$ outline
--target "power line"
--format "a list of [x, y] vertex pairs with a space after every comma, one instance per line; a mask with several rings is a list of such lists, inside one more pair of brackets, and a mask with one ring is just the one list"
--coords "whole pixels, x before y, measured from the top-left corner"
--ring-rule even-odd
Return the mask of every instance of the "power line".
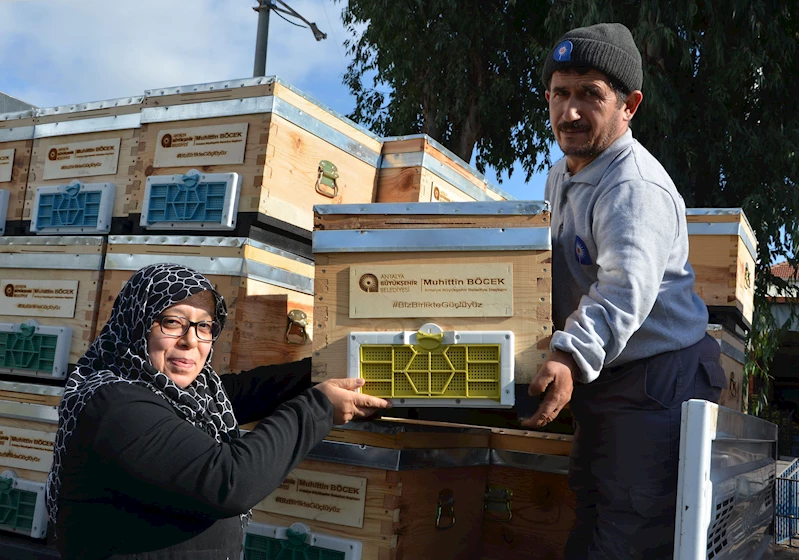
[[341, 51], [341, 44], [338, 40], [335, 33], [334, 28], [325, 7], [324, 0], [320, 0], [322, 7], [329, 25], [330, 32], [333, 36], [333, 39], [337, 46], [337, 50], [341, 59], [342, 65], [346, 67], [346, 62]]

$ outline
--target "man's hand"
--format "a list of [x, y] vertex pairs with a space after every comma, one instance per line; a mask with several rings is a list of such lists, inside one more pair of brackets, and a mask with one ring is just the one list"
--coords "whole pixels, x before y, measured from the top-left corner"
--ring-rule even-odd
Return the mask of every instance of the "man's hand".
[[528, 393], [533, 396], [545, 393], [544, 397], [535, 414], [531, 417], [523, 420], [521, 424], [526, 427], [539, 428], [553, 421], [566, 404], [570, 401], [573, 389], [573, 372], [578, 372], [578, 367], [570, 353], [556, 350], [544, 362], [531, 382], [528, 389]]
[[390, 403], [384, 399], [359, 393], [358, 389], [366, 382], [361, 378], [337, 378], [326, 380], [315, 386], [325, 394], [334, 407], [334, 424], [338, 425], [345, 424], [355, 417], [364, 417], [374, 414], [377, 410], [390, 407]]

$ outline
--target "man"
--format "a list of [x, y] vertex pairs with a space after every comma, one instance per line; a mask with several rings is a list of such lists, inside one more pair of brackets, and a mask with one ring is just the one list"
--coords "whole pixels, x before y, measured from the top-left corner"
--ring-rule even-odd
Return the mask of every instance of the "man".
[[555, 418], [567, 401], [578, 424], [570, 464], [570, 484], [577, 497], [577, 523], [570, 536], [566, 552], [567, 559], [672, 558], [673, 550], [681, 403], [694, 397], [717, 401], [725, 381], [716, 342], [705, 334], [708, 316], [706, 307], [693, 290], [694, 274], [688, 262], [688, 242], [684, 202], [662, 165], [631, 136], [630, 123], [643, 99], [641, 57], [629, 29], [620, 24], [601, 24], [566, 32], [547, 58], [543, 76], [553, 132], [565, 156], [551, 168], [544, 193], [552, 208], [553, 276], [553, 321], [552, 352], [531, 383], [530, 394], [546, 392], [537, 413], [524, 424], [539, 428]]

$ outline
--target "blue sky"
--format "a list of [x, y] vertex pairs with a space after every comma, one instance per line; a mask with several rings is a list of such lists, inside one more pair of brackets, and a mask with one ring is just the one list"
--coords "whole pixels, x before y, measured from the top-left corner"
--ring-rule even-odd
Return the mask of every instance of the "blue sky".
[[[0, 91], [41, 107], [140, 95], [147, 89], [250, 77], [252, 72], [257, 16], [251, 8], [257, 4], [255, 0], [142, 0], [123, 2], [111, 0], [0, 0]], [[324, 0], [289, 0], [290, 6], [329, 35], [326, 40], [316, 43], [310, 30], [293, 26], [273, 14], [270, 23], [267, 75], [276, 75], [342, 114], [350, 113], [355, 102], [341, 81], [349, 60], [343, 43], [348, 37], [340, 19], [342, 4]], [[545, 174], [538, 174], [525, 184], [522, 169], [518, 169], [509, 181], [506, 175], [499, 186], [517, 198], [542, 200]], [[490, 168], [486, 174], [489, 181], [496, 183], [496, 176]]]

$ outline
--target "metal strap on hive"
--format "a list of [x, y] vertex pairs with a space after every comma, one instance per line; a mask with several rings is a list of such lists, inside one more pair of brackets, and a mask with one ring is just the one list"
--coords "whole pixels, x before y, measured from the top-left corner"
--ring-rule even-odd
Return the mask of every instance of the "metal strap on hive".
[[335, 204], [315, 205], [313, 209], [315, 213], [322, 215], [375, 215], [379, 216], [408, 215], [490, 216], [495, 215], [506, 216], [537, 215], [550, 210], [549, 202], [543, 201], [485, 201], [483, 202], [428, 202], [394, 203], [350, 204]]
[[[478, 230], [471, 228], [405, 229], [359, 230], [317, 230], [313, 232], [313, 249], [315, 253], [374, 252], [494, 251], [505, 250], [527, 251], [536, 250], [551, 250], [551, 241], [549, 228], [482, 228]], [[475, 231], [479, 231], [479, 235], [475, 235]]]
[[325, 440], [313, 448], [308, 455], [308, 459], [330, 462], [340, 464], [367, 467], [395, 471], [418, 470], [418, 469], [479, 466], [485, 466], [489, 464], [489, 450], [485, 448], [418, 449], [392, 449]]
[[[65, 115], [64, 120], [57, 122], [36, 124], [34, 131], [34, 138], [54, 137], [67, 135], [140, 128], [140, 114], [138, 109], [143, 100], [142, 96], [99, 101], [37, 109], [36, 114], [37, 118]], [[132, 107], [131, 112], [125, 114], [101, 116], [92, 116], [90, 112], [99, 112], [120, 107]]]
[[0, 417], [28, 420], [53, 424], [58, 424], [59, 418], [58, 411], [58, 407], [30, 403], [0, 400]]
[[[10, 123], [12, 126], [3, 126], [0, 130], [0, 142], [6, 142], [32, 140], [34, 137], [34, 126], [36, 114], [35, 110], [27, 110], [23, 111], [4, 113], [0, 114], [0, 123]], [[15, 121], [29, 121], [23, 124], [19, 124]]]

